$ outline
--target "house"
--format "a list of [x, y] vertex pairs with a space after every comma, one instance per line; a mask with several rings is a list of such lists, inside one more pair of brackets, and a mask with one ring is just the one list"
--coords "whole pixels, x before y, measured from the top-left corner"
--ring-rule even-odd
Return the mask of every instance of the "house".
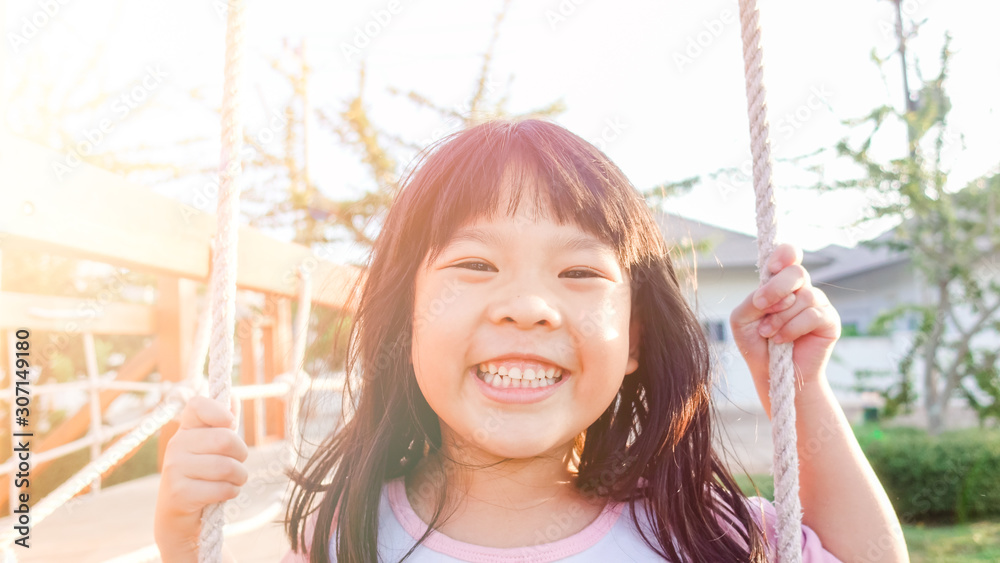
[[[716, 398], [721, 404], [732, 404], [749, 410], [760, 410], [760, 405], [750, 373], [735, 345], [729, 323], [730, 314], [739, 303], [759, 287], [759, 275], [756, 268], [758, 252], [756, 238], [742, 233], [668, 213], [657, 213], [656, 219], [669, 246], [676, 244], [686, 247], [708, 245], [709, 249], [686, 254], [683, 252], [676, 254], [685, 258], [674, 264], [689, 302], [702, 322], [710, 342], [719, 377]], [[831, 259], [814, 252], [804, 252], [803, 265], [810, 270], [828, 265]]]
[[[854, 248], [830, 245], [819, 250], [803, 252], [803, 265], [808, 269], [813, 284], [825, 292], [841, 316], [843, 335], [836, 345], [827, 375], [836, 395], [844, 406], [859, 406], [868, 399], [854, 389], [858, 372], [880, 374], [885, 381], [890, 378], [908, 342], [909, 330], [916, 327], [911, 324], [888, 336], [862, 337], [880, 312], [898, 303], [911, 302], [927, 296], [915, 276], [908, 256], [882, 248], [873, 249], [860, 245]], [[701, 320], [711, 343], [719, 376], [716, 392], [717, 401], [723, 405], [734, 405], [742, 409], [760, 410], [760, 403], [748, 369], [734, 343], [728, 319], [733, 309], [759, 286], [757, 267], [757, 241], [753, 236], [668, 213], [659, 213], [656, 218], [668, 243], [688, 247], [693, 243], [705, 243], [710, 248], [686, 255], [678, 266], [689, 301]]]

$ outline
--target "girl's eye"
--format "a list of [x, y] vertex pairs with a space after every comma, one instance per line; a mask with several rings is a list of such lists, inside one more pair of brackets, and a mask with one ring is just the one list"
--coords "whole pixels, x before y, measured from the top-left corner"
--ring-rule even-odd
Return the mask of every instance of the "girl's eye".
[[[494, 271], [495, 267], [487, 263], [478, 261], [456, 264], [455, 267], [466, 269], [479, 272], [485, 272]], [[563, 276], [573, 279], [583, 279], [591, 277], [599, 277], [598, 273], [590, 270], [582, 269], [576, 269], [564, 273]]]
[[585, 270], [580, 269], [576, 270], [572, 270], [565, 273], [566, 276], [575, 279], [580, 279], [588, 277], [596, 277], [599, 275], [595, 272], [590, 270]]
[[482, 262], [468, 262], [455, 265], [457, 267], [469, 269], [475, 271], [485, 272], [492, 268], [489, 264]]

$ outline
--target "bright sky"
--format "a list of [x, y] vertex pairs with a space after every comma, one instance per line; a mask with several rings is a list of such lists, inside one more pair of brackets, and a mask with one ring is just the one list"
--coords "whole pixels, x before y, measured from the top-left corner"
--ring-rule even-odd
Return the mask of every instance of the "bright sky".
[[[501, 31], [492, 73], [497, 94], [510, 93], [509, 110], [522, 112], [562, 98], [569, 109], [557, 121], [587, 139], [606, 137], [602, 147], [640, 189], [745, 163], [749, 158], [746, 107], [736, 1], [685, 2], [569, 0], [515, 1]], [[411, 140], [431, 139], [449, 130], [446, 123], [386, 90], [388, 86], [416, 91], [440, 104], [461, 110], [469, 99], [501, 0], [477, 1], [441, 0], [326, 2], [249, 0], [248, 4], [247, 122], [250, 133], [262, 130], [287, 92], [266, 60], [281, 53], [282, 39], [305, 40], [315, 72], [310, 92], [312, 104], [333, 113], [357, 90], [360, 57], [367, 61], [366, 97], [376, 123]], [[37, 2], [6, 2], [6, 82], [66, 81], [103, 42], [106, 46], [98, 67], [88, 73], [89, 86], [125, 92], [145, 79], [156, 82], [142, 115], [121, 115], [111, 103], [97, 110], [92, 120], [74, 124], [81, 136], [105, 117], [113, 120], [107, 146], [171, 142], [190, 137], [218, 138], [218, 117], [210, 110], [221, 101], [224, 21], [216, 9], [222, 0]], [[873, 48], [883, 57], [893, 49], [894, 6], [887, 0], [844, 0], [826, 3], [761, 0], [770, 119], [776, 157], [793, 157], [833, 144], [845, 134], [840, 120], [862, 116], [881, 103], [901, 104], [899, 61], [891, 60], [884, 81], [869, 56]], [[954, 187], [993, 169], [1000, 163], [1000, 36], [995, 31], [1000, 2], [906, 0], [903, 11], [924, 24], [909, 48], [919, 57], [924, 77], [935, 75], [944, 31], [952, 33], [954, 56], [948, 88], [954, 106], [950, 127], [965, 138], [966, 151], [956, 145], [946, 153]], [[862, 231], [845, 229], [863, 213], [863, 197], [779, 189], [797, 180], [791, 170], [778, 169], [779, 237], [811, 250], [833, 243], [850, 246], [885, 229], [885, 224]], [[672, 200], [669, 211], [747, 233], [755, 233], [751, 182], [726, 177], [705, 181], [690, 194]], [[347, 198], [369, 187], [356, 155], [338, 146], [331, 135], [314, 134], [312, 173], [330, 198]], [[204, 179], [155, 187], [164, 194], [194, 203]], [[217, 149], [195, 153], [177, 147], [177, 161], [217, 162]], [[905, 131], [891, 132], [882, 154], [897, 156], [903, 147]], [[200, 108], [183, 95], [197, 87], [206, 97]], [[49, 18], [38, 16], [48, 4], [59, 6]], [[345, 45], [357, 47], [361, 55], [344, 56]], [[44, 23], [29, 36], [31, 20]]]

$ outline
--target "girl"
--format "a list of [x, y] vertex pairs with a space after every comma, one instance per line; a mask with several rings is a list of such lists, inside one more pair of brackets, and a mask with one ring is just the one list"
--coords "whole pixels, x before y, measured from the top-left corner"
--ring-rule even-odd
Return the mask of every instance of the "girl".
[[[710, 352], [699, 323], [681, 294], [670, 253], [642, 197], [601, 151], [559, 126], [538, 120], [488, 122], [450, 136], [425, 155], [404, 180], [374, 249], [351, 334], [347, 373], [361, 375], [344, 390], [354, 410], [293, 479], [295, 486], [285, 522], [292, 547], [287, 562], [466, 561], [498, 562], [597, 561], [764, 561], [774, 553], [774, 508], [763, 499], [746, 499], [712, 447]], [[825, 377], [825, 368], [840, 331], [839, 317], [822, 292], [811, 285], [797, 248], [782, 244], [767, 265], [776, 276], [734, 308], [730, 324], [769, 417], [767, 337], [794, 342], [794, 361], [800, 382], [797, 398], [805, 561], [906, 561], [899, 524], [887, 497], [863, 455]], [[247, 475], [240, 465], [247, 452], [235, 431], [235, 417], [212, 401], [196, 397], [183, 412], [181, 429], [167, 447], [155, 531], [164, 561], [194, 561], [202, 507], [236, 496]]]

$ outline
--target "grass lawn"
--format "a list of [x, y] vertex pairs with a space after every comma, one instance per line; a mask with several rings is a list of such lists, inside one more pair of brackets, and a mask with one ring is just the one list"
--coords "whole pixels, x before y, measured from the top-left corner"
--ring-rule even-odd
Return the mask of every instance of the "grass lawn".
[[904, 532], [912, 563], [949, 562], [993, 562], [1000, 561], [1000, 521], [983, 521], [974, 523], [946, 526], [919, 525], [913, 526], [904, 526]]
[[[903, 528], [912, 563], [941, 563], [994, 562], [1000, 561], [1000, 521], [983, 521], [968, 524], [950, 525], [904, 525]], [[773, 501], [773, 481], [771, 475], [752, 475], [752, 479], [760, 491], [760, 495]], [[736, 480], [746, 495], [757, 496], [746, 475], [735, 475]]]

